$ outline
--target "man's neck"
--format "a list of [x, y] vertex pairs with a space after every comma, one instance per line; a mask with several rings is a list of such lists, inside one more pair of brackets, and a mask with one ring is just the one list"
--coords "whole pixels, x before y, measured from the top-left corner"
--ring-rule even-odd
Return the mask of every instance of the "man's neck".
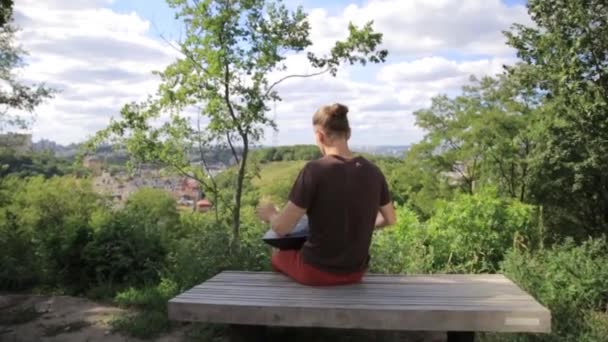
[[349, 148], [347, 144], [341, 144], [339, 145], [333, 146], [329, 146], [325, 147], [324, 152], [325, 150], [325, 155], [336, 155], [344, 158], [349, 159], [353, 158], [354, 156], [352, 152]]

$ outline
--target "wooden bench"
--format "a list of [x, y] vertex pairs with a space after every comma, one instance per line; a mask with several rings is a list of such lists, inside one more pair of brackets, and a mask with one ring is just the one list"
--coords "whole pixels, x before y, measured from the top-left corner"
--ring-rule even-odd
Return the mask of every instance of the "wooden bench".
[[401, 331], [448, 331], [448, 341], [473, 341], [475, 332], [521, 332], [550, 333], [551, 319], [550, 312], [509, 280], [501, 275], [419, 275], [415, 276], [367, 275], [361, 284], [337, 287], [318, 288], [299, 285], [281, 274], [254, 272], [224, 272], [172, 299], [168, 303], [169, 318], [173, 320], [232, 324], [246, 326], [270, 326], [363, 329]]

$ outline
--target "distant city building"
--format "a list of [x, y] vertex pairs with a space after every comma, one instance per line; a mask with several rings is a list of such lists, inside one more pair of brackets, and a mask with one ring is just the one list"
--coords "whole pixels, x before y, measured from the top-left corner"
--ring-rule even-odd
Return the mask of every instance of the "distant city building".
[[98, 158], [99, 157], [93, 156], [88, 156], [84, 158], [83, 162], [83, 166], [88, 169], [92, 171], [96, 175], [100, 174], [103, 168], [103, 161]]
[[197, 208], [199, 211], [206, 212], [212, 209], [212, 205], [210, 201], [206, 199], [202, 199], [197, 202]]

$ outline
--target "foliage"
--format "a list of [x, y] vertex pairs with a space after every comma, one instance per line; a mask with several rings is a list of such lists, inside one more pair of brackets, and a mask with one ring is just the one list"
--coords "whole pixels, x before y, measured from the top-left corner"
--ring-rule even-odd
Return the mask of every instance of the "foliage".
[[550, 309], [553, 317], [553, 333], [548, 336], [521, 336], [518, 340], [545, 341], [601, 341], [594, 338], [607, 329], [606, 308], [608, 300], [608, 244], [605, 238], [599, 239], [590, 239], [578, 246], [570, 239], [550, 249], [543, 249], [536, 251], [529, 251], [517, 248], [507, 254], [503, 267], [505, 273], [525, 290], [529, 292]]
[[167, 264], [165, 268], [166, 275], [177, 283], [180, 289], [187, 289], [209, 278], [223, 269], [229, 268], [229, 258], [230, 254], [228, 248], [230, 241], [228, 224], [218, 225], [210, 215], [202, 215], [198, 213], [183, 213], [180, 217], [182, 230], [188, 232], [188, 235], [175, 240], [167, 256]]
[[25, 232], [25, 237], [30, 240], [35, 251], [36, 261], [40, 268], [43, 282], [78, 288], [85, 285], [87, 280], [82, 273], [85, 266], [82, 259], [82, 252], [85, 245], [91, 238], [91, 228], [89, 224], [89, 219], [94, 212], [103, 208], [103, 204], [99, 196], [93, 193], [88, 182], [71, 177], [56, 177], [46, 180], [40, 176], [27, 180], [20, 192], [13, 194], [12, 202], [7, 210], [12, 213], [17, 226]]
[[156, 310], [161, 311], [166, 308], [168, 300], [179, 293], [177, 285], [174, 281], [164, 278], [155, 286], [144, 287], [139, 289], [131, 287], [123, 291], [116, 294], [115, 301], [118, 305], [125, 307], [137, 307], [146, 310]]
[[69, 174], [75, 174], [81, 176], [85, 175], [86, 171], [73, 165], [67, 160], [58, 158], [49, 153], [16, 154], [7, 149], [0, 152], [0, 178], [10, 175], [14, 175], [23, 178], [41, 175], [47, 178]]
[[179, 215], [176, 208], [176, 201], [169, 193], [163, 190], [150, 188], [143, 188], [130, 195], [125, 205], [124, 210], [128, 216], [135, 217], [139, 222], [140, 227], [148, 233], [159, 235], [164, 243], [173, 240], [173, 236], [184, 236], [180, 228], [179, 219]]
[[442, 174], [433, 166], [428, 149], [422, 144], [418, 144], [413, 146], [407, 153], [404, 160], [397, 162], [387, 159], [377, 160], [376, 162], [383, 172], [391, 190], [391, 194], [394, 201], [401, 205], [406, 205], [413, 210], [423, 219], [428, 219], [432, 214], [435, 207], [435, 202], [439, 199], [450, 199], [455, 189]]
[[440, 201], [433, 216], [427, 222], [427, 242], [433, 249], [433, 269], [459, 273], [496, 273], [506, 251], [513, 246], [522, 246], [532, 248], [538, 245], [541, 237], [535, 221], [535, 212], [534, 207], [513, 200], [497, 197], [495, 192], [489, 188], [472, 195], [461, 194], [449, 201]]
[[262, 163], [285, 161], [293, 161], [297, 160], [308, 161], [320, 158], [321, 154], [319, 148], [313, 145], [295, 145], [291, 146], [284, 146], [264, 148], [255, 151], [254, 156]]
[[402, 207], [397, 210], [398, 218], [396, 226], [377, 233], [372, 244], [372, 271], [386, 273], [430, 273], [438, 272], [461, 273], [494, 273], [498, 271], [505, 252], [513, 246], [534, 246], [538, 244], [539, 234], [536, 230], [534, 208], [516, 201], [497, 197], [494, 191], [485, 190], [472, 195], [460, 194], [450, 201], [444, 200], [438, 202], [435, 214], [427, 222], [420, 222], [414, 212], [406, 207]]
[[22, 111], [31, 112], [40, 104], [45, 100], [53, 96], [54, 91], [44, 85], [27, 85], [17, 80], [15, 73], [15, 69], [22, 68], [25, 64], [23, 58], [26, 52], [14, 44], [14, 39], [17, 29], [11, 25], [12, 21], [12, 11], [13, 1], [9, 0], [0, 0], [0, 80], [4, 84], [0, 91], [0, 133], [7, 128], [24, 128], [28, 126], [30, 118], [26, 118], [18, 114], [15, 114], [11, 111]]
[[35, 249], [32, 243], [33, 234], [29, 227], [25, 227], [19, 224], [19, 208], [12, 204], [12, 198], [14, 194], [23, 191], [24, 184], [14, 177], [0, 178], [0, 248], [3, 252], [0, 255], [0, 289], [18, 289], [33, 285], [41, 280], [40, 275], [41, 271], [35, 255]]
[[433, 260], [432, 250], [424, 244], [424, 224], [419, 221], [415, 213], [406, 207], [401, 207], [397, 209], [397, 223], [395, 226], [376, 232], [373, 238], [370, 254], [371, 254], [371, 271], [375, 273], [381, 273], [396, 274], [403, 273], [416, 274], [432, 272]]
[[14, 6], [13, 0], [0, 0], [0, 28], [1, 28], [10, 21], [10, 20], [12, 16], [13, 4]]
[[412, 150], [416, 156], [424, 158], [426, 166], [445, 177], [454, 185], [459, 185], [463, 191], [471, 193], [484, 184], [495, 184], [504, 195], [524, 201], [528, 198], [529, 168], [529, 156], [534, 145], [529, 126], [536, 119], [535, 97], [522, 90], [515, 78], [500, 77], [496, 79], [486, 77], [480, 80], [472, 78], [470, 84], [464, 87], [461, 95], [451, 99], [444, 95], [433, 98], [431, 107], [415, 113], [417, 125], [423, 128], [428, 132], [421, 143]]
[[534, 198], [545, 206], [560, 222], [556, 222], [565, 234], [573, 226], [577, 226], [587, 234], [604, 234], [608, 229], [608, 120], [608, 41], [608, 4], [602, 0], [578, 1], [544, 0], [530, 0], [527, 7], [536, 26], [528, 27], [517, 24], [507, 35], [509, 44], [516, 48], [519, 56], [527, 65], [525, 76], [527, 87], [535, 89], [544, 102], [543, 111], [544, 118], [535, 160], [535, 173], [533, 188]]
[[89, 279], [98, 283], [133, 285], [152, 284], [157, 282], [167, 252], [161, 241], [161, 232], [156, 229], [147, 226], [144, 214], [126, 210], [115, 214], [96, 231], [91, 241], [87, 244], [82, 253], [82, 257], [84, 261]]

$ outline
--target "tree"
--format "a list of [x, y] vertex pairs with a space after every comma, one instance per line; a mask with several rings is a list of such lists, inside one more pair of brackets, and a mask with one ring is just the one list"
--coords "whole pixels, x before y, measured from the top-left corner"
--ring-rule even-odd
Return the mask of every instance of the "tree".
[[537, 96], [522, 86], [519, 76], [521, 72], [517, 68], [513, 68], [509, 77], [505, 74], [495, 78], [472, 79], [471, 83], [463, 88], [463, 93], [455, 98], [440, 96], [434, 98], [431, 107], [415, 113], [417, 125], [427, 130], [425, 137], [411, 152], [417, 154], [414, 158], [426, 161], [415, 161], [420, 167], [424, 164], [447, 177], [449, 183], [459, 185], [462, 190], [468, 193], [473, 193], [479, 185], [489, 184], [498, 188], [501, 194], [524, 201], [528, 200], [530, 177], [530, 161], [532, 150], [535, 145], [534, 130], [534, 123], [539, 115], [539, 106]]
[[0, 0], [0, 81], [4, 86], [0, 88], [0, 133], [7, 128], [15, 128], [22, 129], [28, 126], [29, 120], [18, 112], [31, 112], [46, 99], [52, 97], [53, 90], [42, 85], [27, 85], [18, 81], [14, 71], [24, 66], [23, 56], [26, 52], [14, 44], [14, 36], [17, 30], [12, 24], [12, 12], [13, 0]]
[[0, 27], [4, 27], [10, 20], [12, 16], [13, 0], [0, 0]]
[[[261, 139], [264, 127], [276, 125], [267, 115], [270, 102], [281, 101], [276, 86], [288, 79], [315, 76], [327, 73], [335, 76], [341, 63], [357, 64], [378, 63], [385, 61], [387, 50], [377, 50], [383, 36], [373, 31], [371, 21], [361, 28], [349, 24], [349, 38], [339, 42], [325, 55], [306, 54], [310, 63], [318, 72], [304, 75], [296, 74], [286, 75], [275, 80], [270, 79], [271, 72], [286, 72], [285, 60], [289, 55], [304, 52], [311, 44], [307, 16], [300, 8], [290, 12], [280, 1], [256, 0], [207, 0], [201, 1], [167, 0], [184, 24], [186, 38], [177, 46], [173, 45], [183, 56], [159, 74], [162, 79], [158, 97], [143, 104], [131, 104], [122, 109], [122, 117], [100, 135], [104, 138], [113, 135], [126, 139], [126, 145], [143, 161], [160, 161], [195, 177], [204, 187], [213, 188], [213, 178], [207, 178], [208, 172], [198, 172], [190, 168], [186, 152], [191, 145], [223, 144], [231, 148], [237, 171], [234, 180], [234, 196], [231, 204], [233, 239], [238, 242], [242, 193], [251, 145]], [[150, 123], [164, 112], [170, 113], [170, 121], [159, 129], [153, 129]], [[192, 126], [184, 114], [188, 110], [195, 111], [196, 127]], [[206, 127], [201, 128], [200, 122], [208, 121]]]
[[532, 28], [516, 24], [507, 35], [509, 44], [516, 48], [519, 56], [527, 65], [527, 75], [528, 87], [536, 89], [544, 104], [544, 116], [538, 145], [535, 151], [534, 195], [536, 200], [550, 208], [568, 230], [577, 225], [590, 234], [606, 233], [608, 229], [608, 152], [608, 4], [603, 0], [573, 1], [551, 0], [529, 0], [528, 10], [536, 25]]

